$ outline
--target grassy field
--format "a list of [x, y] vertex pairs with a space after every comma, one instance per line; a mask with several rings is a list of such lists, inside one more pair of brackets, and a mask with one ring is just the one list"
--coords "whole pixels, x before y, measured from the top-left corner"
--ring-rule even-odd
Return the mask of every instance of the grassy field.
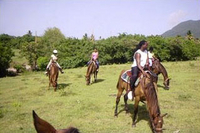
[[[34, 133], [36, 132], [33, 125], [32, 110], [35, 110], [40, 117], [48, 121], [56, 128], [61, 129], [70, 126], [75, 126], [83, 133], [150, 133], [151, 131], [148, 122], [149, 118], [148, 113], [144, 104], [140, 102], [139, 109], [138, 122], [135, 128], [131, 128], [132, 121], [133, 105], [133, 101], [127, 101], [131, 110], [131, 114], [126, 115], [123, 109], [124, 105], [122, 97], [119, 106], [119, 110], [121, 112], [116, 119], [114, 116], [115, 102], [115, 98], [117, 91], [116, 86], [119, 74], [122, 69], [129, 69], [132, 64], [124, 64], [120, 65], [113, 65], [101, 66], [98, 75], [98, 81], [90, 86], [86, 86], [84, 76], [86, 71], [86, 67], [74, 69], [66, 69], [64, 74], [60, 74], [58, 79], [59, 87], [58, 91], [54, 93], [53, 88], [47, 91], [48, 83], [48, 78], [41, 72], [25, 73], [15, 77], [0, 78], [0, 133]], [[168, 62], [162, 63], [166, 68], [171, 79], [170, 90], [165, 90], [162, 83], [163, 79], [162, 75], [159, 75], [158, 90], [159, 88], [158, 95], [160, 107], [162, 114], [167, 113], [169, 114], [164, 118], [164, 128], [166, 128], [165, 133], [171, 133], [175, 132], [186, 133], [196, 133], [200, 132], [200, 82], [200, 61], [199, 61], [177, 62]]]

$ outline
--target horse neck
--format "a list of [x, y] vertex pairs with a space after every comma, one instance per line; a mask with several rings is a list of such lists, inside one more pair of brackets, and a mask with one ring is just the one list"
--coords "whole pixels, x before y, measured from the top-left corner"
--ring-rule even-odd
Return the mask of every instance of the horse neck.
[[92, 63], [94, 62], [90, 63], [89, 67], [88, 65], [87, 74], [85, 75], [90, 76], [91, 72], [92, 74], [94, 63]]
[[150, 114], [154, 119], [159, 113], [160, 116], [160, 110], [158, 100], [157, 93], [153, 84], [154, 83], [148, 83], [145, 93], [146, 98], [147, 102], [147, 106]]
[[164, 78], [164, 80], [168, 79], [168, 75], [166, 70], [162, 64], [161, 65], [162, 67], [161, 72]]
[[168, 79], [168, 74], [164, 66], [160, 63], [160, 65], [159, 70], [160, 68], [160, 74], [161, 72], [164, 78], [164, 80]]
[[51, 68], [50, 72], [51, 71], [53, 71], [53, 72], [57, 71], [58, 68], [55, 63], [52, 63]]

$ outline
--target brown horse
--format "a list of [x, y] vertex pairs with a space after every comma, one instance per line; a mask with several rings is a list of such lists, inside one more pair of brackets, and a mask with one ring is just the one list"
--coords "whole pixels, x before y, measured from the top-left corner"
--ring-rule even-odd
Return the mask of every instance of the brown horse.
[[[161, 115], [160, 109], [159, 107], [156, 89], [157, 87], [157, 75], [154, 74], [149, 71], [147, 71], [147, 77], [142, 77], [138, 85], [136, 86], [135, 91], [135, 95], [134, 113], [133, 122], [132, 126], [135, 127], [136, 125], [136, 118], [138, 111], [138, 106], [140, 101], [142, 101], [146, 100], [147, 102], [147, 107], [149, 114], [152, 131], [157, 133], [162, 132], [163, 118], [166, 114], [162, 116]], [[117, 84], [118, 93], [117, 94], [116, 101], [115, 116], [119, 115], [118, 114], [117, 112], [118, 106], [119, 101], [123, 91], [126, 90], [126, 92], [129, 88], [130, 86], [131, 85], [123, 80], [122, 81], [121, 75], [126, 71], [122, 70]], [[126, 93], [124, 96], [125, 107], [126, 113], [128, 113], [128, 109], [127, 102], [128, 98]]]
[[95, 62], [96, 61], [92, 61], [88, 66], [86, 76], [85, 75], [86, 81], [86, 85], [88, 85], [92, 82], [91, 78], [92, 79], [91, 77], [93, 73], [94, 75], [94, 83], [97, 79], [97, 75], [98, 71], [97, 70], [97, 66]]
[[50, 67], [49, 76], [49, 88], [47, 89], [50, 89], [51, 84], [54, 88], [54, 91], [56, 91], [58, 84], [57, 86], [57, 81], [59, 73], [59, 69], [57, 65], [55, 64], [57, 63], [52, 63]]
[[161, 73], [162, 73], [164, 80], [164, 82], [163, 83], [166, 89], [169, 89], [170, 79], [168, 76], [168, 74], [165, 68], [160, 62], [157, 58], [156, 61], [155, 59], [152, 65], [152, 71], [158, 75]]
[[38, 133], [79, 133], [79, 130], [78, 129], [73, 127], [68, 127], [70, 128], [64, 129], [56, 130], [51, 124], [46, 121], [42, 119], [36, 114], [34, 110], [32, 112], [33, 117], [33, 121], [35, 128], [37, 132]]

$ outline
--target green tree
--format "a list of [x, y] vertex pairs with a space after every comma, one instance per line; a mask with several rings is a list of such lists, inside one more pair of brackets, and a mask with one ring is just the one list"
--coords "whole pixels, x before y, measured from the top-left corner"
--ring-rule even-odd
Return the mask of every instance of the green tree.
[[11, 43], [11, 39], [14, 38], [10, 36], [5, 34], [1, 34], [3, 35], [0, 35], [0, 77], [2, 77], [6, 76], [6, 69], [9, 68], [10, 62], [12, 61], [11, 59], [13, 55], [14, 57], [14, 53], [12, 51], [10, 41]]

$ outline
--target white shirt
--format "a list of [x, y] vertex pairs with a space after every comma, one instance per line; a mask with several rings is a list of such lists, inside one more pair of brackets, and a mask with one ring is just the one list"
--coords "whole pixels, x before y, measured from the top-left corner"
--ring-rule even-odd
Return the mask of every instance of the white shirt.
[[53, 53], [51, 56], [53, 62], [57, 62], [57, 58], [58, 59]]
[[135, 53], [133, 57], [133, 63], [131, 67], [133, 67], [137, 66], [136, 58], [135, 57], [136, 53], [139, 53], [141, 56], [140, 60], [140, 64], [143, 68], [145, 66], [147, 59], [148, 54], [146, 53], [148, 53], [147, 50], [143, 51], [142, 52], [139, 48]]
[[152, 59], [153, 57], [153, 52], [152, 54], [149, 50], [148, 53], [149, 59]]

